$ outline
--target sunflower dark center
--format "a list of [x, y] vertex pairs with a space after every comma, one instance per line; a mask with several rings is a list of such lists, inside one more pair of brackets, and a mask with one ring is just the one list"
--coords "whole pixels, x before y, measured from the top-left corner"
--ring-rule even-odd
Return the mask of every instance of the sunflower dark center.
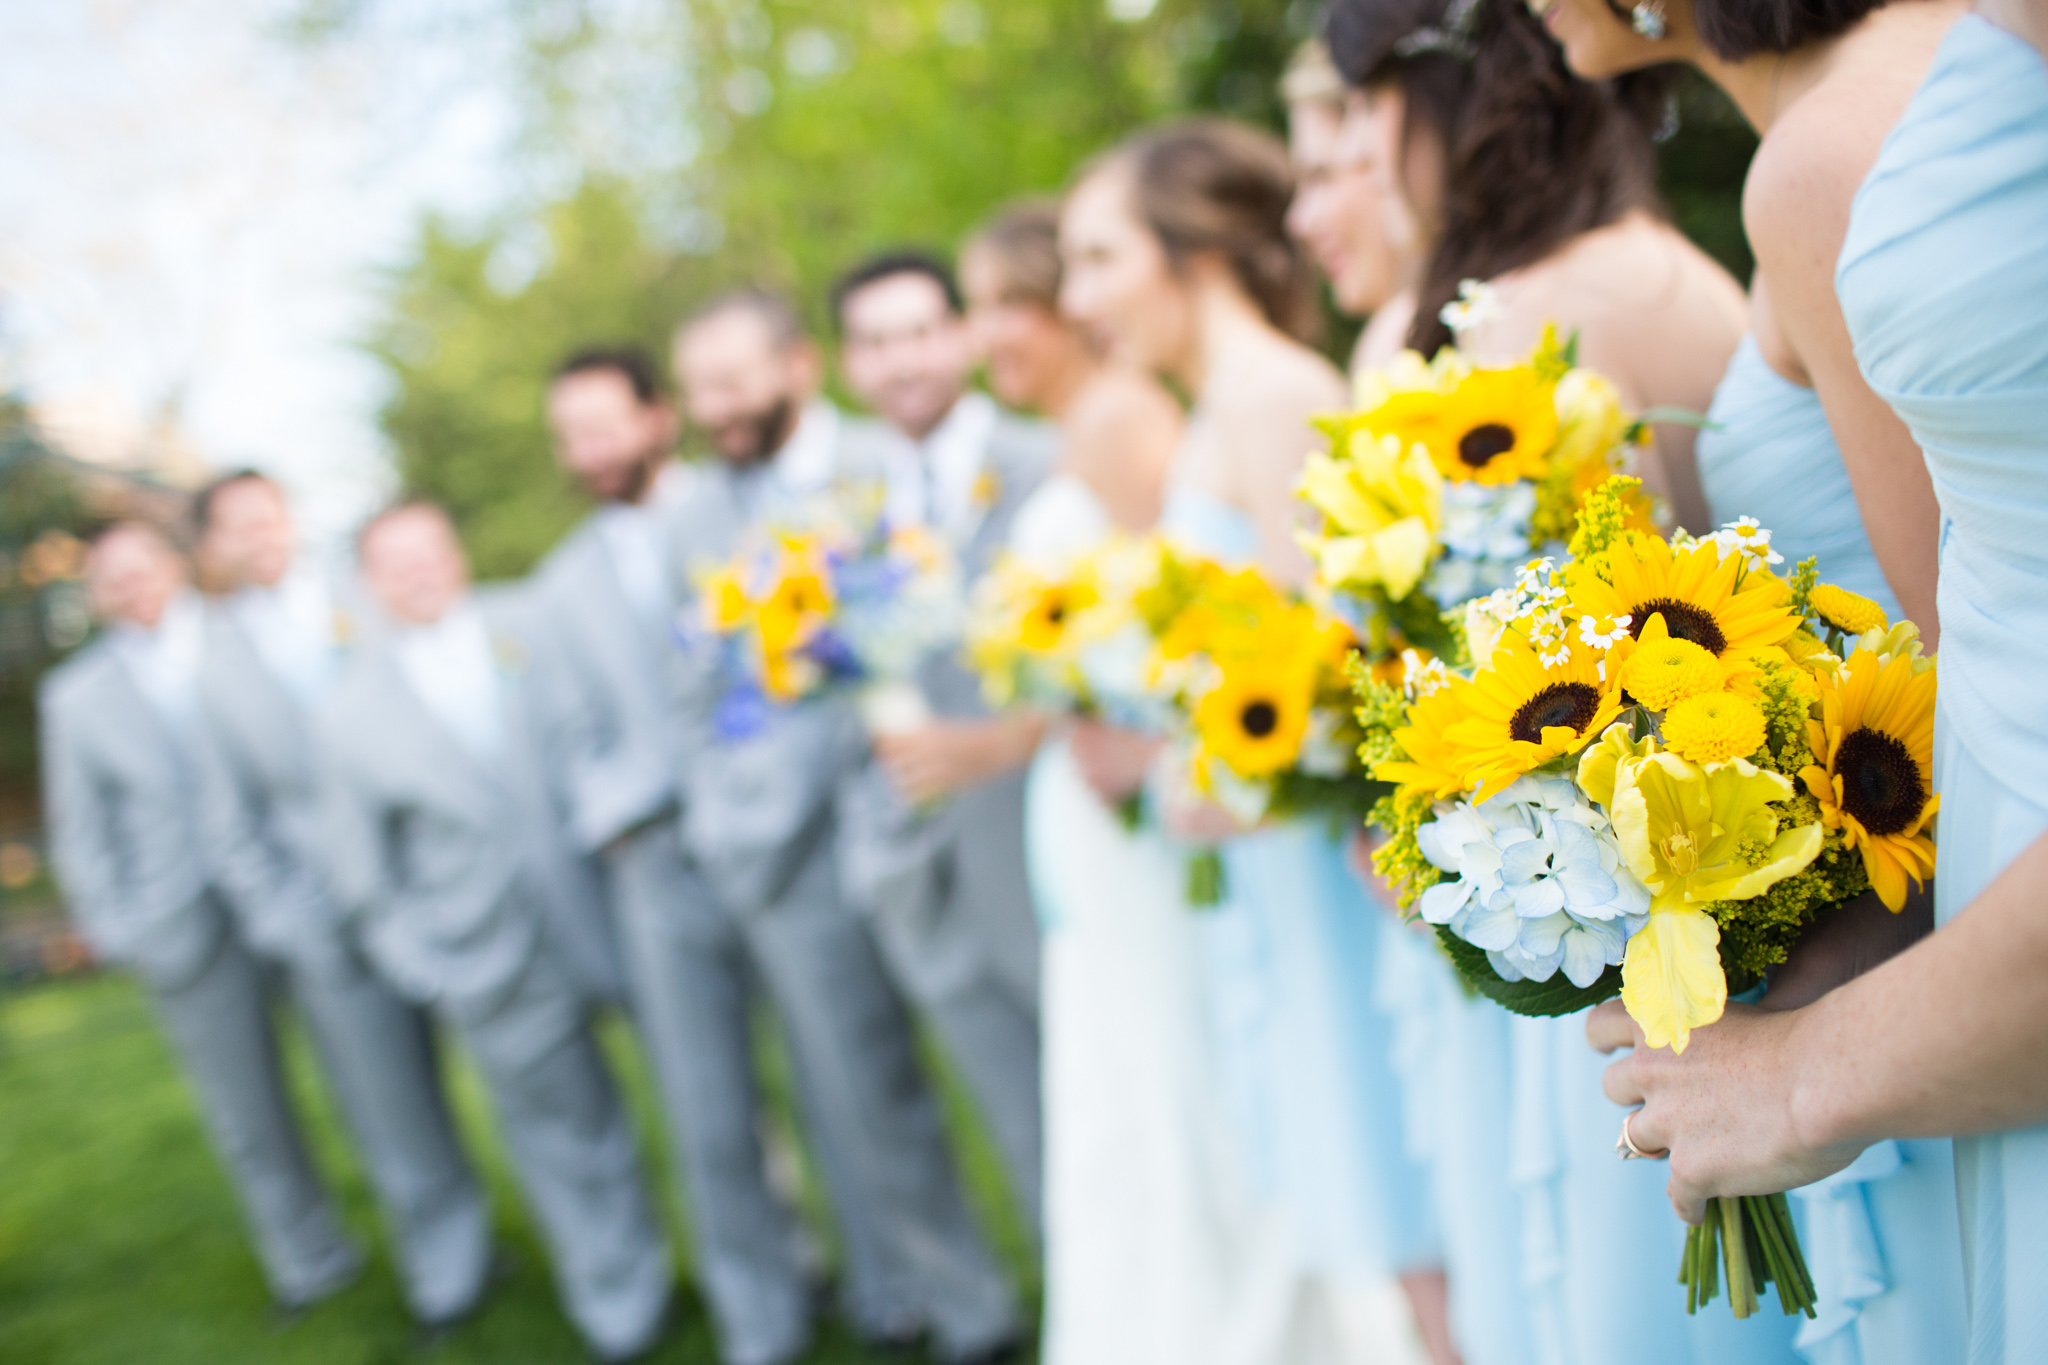
[[1919, 769], [1906, 746], [1898, 738], [1880, 731], [1861, 727], [1845, 737], [1837, 754], [1836, 771], [1843, 779], [1843, 809], [1858, 820], [1873, 837], [1898, 833], [1910, 827], [1926, 802], [1927, 791]]
[[1494, 458], [1512, 449], [1515, 444], [1515, 433], [1510, 427], [1499, 423], [1487, 423], [1474, 428], [1463, 435], [1459, 442], [1458, 453], [1461, 461], [1474, 468], [1483, 468]]
[[1581, 682], [1551, 684], [1534, 695], [1517, 710], [1511, 720], [1509, 730], [1512, 740], [1540, 744], [1544, 728], [1565, 727], [1581, 732], [1593, 719], [1599, 710], [1600, 696], [1597, 687]]
[[1245, 733], [1254, 739], [1268, 738], [1278, 727], [1279, 715], [1275, 704], [1264, 700], [1255, 700], [1244, 706], [1240, 715], [1240, 724]]
[[1064, 603], [1054, 602], [1047, 607], [1045, 615], [1047, 622], [1055, 627], [1062, 624], [1065, 614]]
[[1639, 639], [1651, 616], [1662, 614], [1670, 638], [1689, 641], [1718, 656], [1727, 648], [1727, 638], [1711, 612], [1693, 603], [1671, 598], [1659, 598], [1634, 606], [1629, 631]]

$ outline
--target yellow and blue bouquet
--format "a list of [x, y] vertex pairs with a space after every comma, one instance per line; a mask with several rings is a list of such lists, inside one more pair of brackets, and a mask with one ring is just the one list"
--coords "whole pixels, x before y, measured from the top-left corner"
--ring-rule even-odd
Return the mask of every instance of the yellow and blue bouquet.
[[[1179, 549], [1161, 537], [1119, 539], [1056, 571], [1020, 559], [1003, 562], [982, 585], [969, 635], [969, 655], [996, 704], [1023, 702], [1147, 731], [1174, 744], [1194, 793], [1216, 799], [1242, 823], [1323, 810], [1361, 817], [1382, 789], [1353, 760], [1360, 738], [1347, 675], [1356, 641], [1349, 627], [1275, 584], [1255, 568], [1232, 567]], [[1219, 860], [1201, 852], [1191, 866], [1190, 895], [1197, 904], [1213, 903], [1221, 893]], [[1135, 804], [1123, 813], [1134, 823]]]
[[[1730, 993], [1755, 987], [1819, 915], [1872, 889], [1894, 912], [1934, 872], [1932, 746], [1936, 675], [1911, 622], [1891, 623], [1873, 602], [1818, 580], [1812, 560], [1782, 577], [1766, 530], [1747, 518], [1702, 541], [1631, 528], [1631, 480], [1613, 479], [1586, 501], [1567, 559], [1526, 564], [1514, 585], [1468, 605], [1460, 633], [1472, 668], [1454, 671], [1439, 660], [1411, 671], [1400, 690], [1370, 681], [1361, 685], [1362, 760], [1395, 788], [1372, 818], [1390, 836], [1376, 863], [1437, 935], [1470, 986], [1519, 1014], [1564, 1015], [1618, 994], [1652, 1046], [1684, 1050], [1691, 1032], [1720, 1018]], [[1692, 1235], [1684, 1274], [1693, 1307], [1716, 1294], [1718, 1237], [1737, 1316], [1754, 1311], [1757, 1286], [1773, 1280], [1787, 1311], [1811, 1310], [1812, 1292], [1781, 1195], [1730, 1201]]]
[[956, 643], [964, 623], [965, 600], [956, 565], [942, 543], [918, 527], [889, 529], [877, 519], [852, 519], [835, 512], [771, 530], [699, 579], [697, 620], [686, 623], [685, 637], [718, 649], [726, 686], [717, 710], [717, 729], [731, 737], [757, 730], [771, 707], [792, 705], [831, 688], [855, 689], [865, 711], [881, 714], [917, 708], [914, 674], [925, 658]]
[[[1612, 383], [1576, 362], [1576, 342], [1562, 343], [1552, 327], [1526, 361], [1507, 367], [1481, 367], [1450, 346], [1431, 360], [1407, 351], [1386, 369], [1361, 378], [1355, 412], [1322, 422], [1331, 448], [1311, 457], [1299, 485], [1299, 495], [1319, 513], [1320, 526], [1300, 539], [1317, 566], [1317, 585], [1359, 630], [1369, 659], [1384, 663], [1412, 647], [1426, 655], [1441, 653], [1448, 643], [1441, 612], [1513, 584], [1518, 568], [1533, 556], [1563, 553], [1584, 496], [1627, 467], [1633, 450], [1647, 440], [1646, 421], [1628, 416]], [[1637, 495], [1629, 508], [1635, 525], [1651, 529], [1653, 506]]]

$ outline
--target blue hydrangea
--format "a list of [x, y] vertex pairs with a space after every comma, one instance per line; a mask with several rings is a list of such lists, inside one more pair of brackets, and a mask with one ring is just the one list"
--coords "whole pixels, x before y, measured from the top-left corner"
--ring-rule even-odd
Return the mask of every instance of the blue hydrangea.
[[1644, 924], [1650, 894], [1626, 868], [1604, 818], [1567, 778], [1525, 777], [1477, 807], [1463, 801], [1440, 807], [1436, 820], [1418, 829], [1417, 840], [1426, 858], [1450, 877], [1425, 891], [1419, 906], [1422, 917], [1486, 951], [1496, 971], [1506, 980], [1549, 980], [1560, 968], [1575, 986], [1590, 986], [1609, 965], [1621, 963], [1629, 936]]
[[1435, 601], [1451, 606], [1514, 584], [1516, 571], [1531, 556], [1528, 527], [1536, 505], [1536, 491], [1530, 483], [1519, 481], [1503, 485], [1484, 485], [1473, 482], [1453, 482], [1446, 485], [1443, 498], [1443, 524], [1439, 537], [1446, 550], [1432, 569], [1423, 587]]

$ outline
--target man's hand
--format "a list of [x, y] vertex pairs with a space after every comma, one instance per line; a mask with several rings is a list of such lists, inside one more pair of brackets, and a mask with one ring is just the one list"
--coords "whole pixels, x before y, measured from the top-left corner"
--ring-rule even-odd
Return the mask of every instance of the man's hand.
[[1823, 1146], [1805, 1140], [1798, 1130], [1792, 1038], [1801, 1016], [1730, 1004], [1721, 1021], [1694, 1031], [1684, 1054], [1645, 1047], [1642, 1033], [1617, 999], [1595, 1008], [1587, 1020], [1588, 1041], [1599, 1052], [1633, 1049], [1607, 1068], [1602, 1084], [1607, 1097], [1621, 1107], [1643, 1106], [1630, 1122], [1630, 1137], [1645, 1152], [1669, 1151], [1670, 1173], [1666, 1194], [1686, 1222], [1698, 1225], [1710, 1197], [1783, 1192], [1839, 1171], [1857, 1156], [1861, 1145]]
[[902, 798], [912, 806], [922, 805], [973, 786], [1024, 765], [1035, 750], [1044, 730], [1043, 718], [1030, 714], [1013, 714], [982, 720], [934, 720], [914, 730], [875, 736], [876, 755]]

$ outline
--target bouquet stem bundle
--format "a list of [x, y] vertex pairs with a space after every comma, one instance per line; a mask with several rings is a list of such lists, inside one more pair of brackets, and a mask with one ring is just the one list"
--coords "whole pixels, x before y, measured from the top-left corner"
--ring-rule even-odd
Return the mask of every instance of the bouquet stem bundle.
[[1761, 1287], [1774, 1284], [1785, 1315], [1815, 1316], [1816, 1292], [1801, 1249], [1786, 1197], [1782, 1194], [1710, 1199], [1702, 1224], [1689, 1228], [1679, 1278], [1687, 1291], [1688, 1314], [1717, 1297], [1724, 1272], [1733, 1316], [1742, 1320], [1757, 1312]]

